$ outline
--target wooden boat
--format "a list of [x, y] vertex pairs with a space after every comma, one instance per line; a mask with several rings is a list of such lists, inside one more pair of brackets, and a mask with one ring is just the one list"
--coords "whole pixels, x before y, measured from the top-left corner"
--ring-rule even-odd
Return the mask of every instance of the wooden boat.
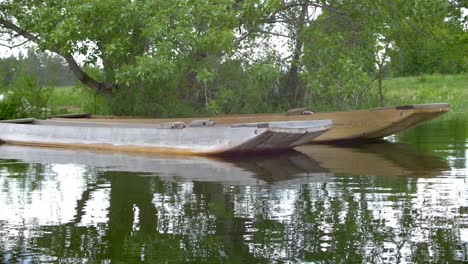
[[241, 153], [273, 152], [292, 148], [308, 142], [331, 128], [332, 124], [331, 120], [249, 123], [226, 125], [215, 125], [211, 122], [206, 120], [197, 120], [188, 125], [181, 122], [176, 122], [157, 124], [138, 124], [75, 122], [49, 120], [21, 119], [23, 120], [4, 121], [0, 122], [0, 141], [12, 144], [57, 147], [66, 147], [129, 151], [136, 152], [152, 152], [186, 154], [213, 155]]
[[[323, 142], [347, 140], [373, 140], [382, 138], [405, 130], [442, 115], [450, 110], [449, 104], [443, 103], [437, 103], [433, 104], [424, 104], [377, 108], [366, 110], [359, 110], [339, 112], [325, 112], [311, 113], [307, 110], [293, 111], [289, 114], [266, 114], [244, 115], [215, 116], [206, 118], [218, 124], [222, 124], [227, 125], [236, 123], [294, 121], [317, 120], [328, 119], [333, 121], [333, 127], [327, 132], [313, 139], [313, 142]], [[94, 116], [85, 114], [83, 115], [73, 115], [74, 121], [80, 121], [79, 117], [86, 118], [85, 121], [98, 122], [114, 122], [137, 123], [159, 123], [173, 121], [191, 122], [192, 118], [165, 119], [152, 119]]]

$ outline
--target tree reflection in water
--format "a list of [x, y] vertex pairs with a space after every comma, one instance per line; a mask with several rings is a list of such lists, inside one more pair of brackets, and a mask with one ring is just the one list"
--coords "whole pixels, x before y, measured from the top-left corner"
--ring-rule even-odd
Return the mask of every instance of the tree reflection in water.
[[[319, 261], [352, 263], [367, 262], [397, 262], [414, 261], [420, 263], [428, 261], [445, 262], [466, 258], [460, 239], [460, 230], [466, 228], [467, 210], [457, 202], [457, 195], [442, 193], [437, 197], [425, 197], [423, 193], [434, 189], [443, 190], [446, 183], [425, 181], [421, 182], [418, 178], [336, 175], [329, 181], [319, 181], [279, 187], [272, 185], [226, 185], [221, 183], [181, 181], [164, 181], [161, 177], [124, 172], [101, 171], [83, 167], [81, 176], [83, 189], [73, 205], [75, 213], [71, 219], [61, 218], [63, 222], [24, 216], [16, 226], [10, 220], [1, 220], [2, 232], [0, 250], [4, 261], [57, 261], [104, 260], [135, 262], [227, 262], [242, 263]], [[69, 172], [54, 170], [52, 165], [18, 163], [10, 160], [2, 162], [0, 181], [4, 197], [20, 196], [19, 210], [29, 203], [33, 193], [49, 190], [46, 185], [58, 186], [58, 192], [67, 179], [56, 175]], [[57, 201], [45, 200], [37, 205], [47, 211]], [[101, 203], [107, 205], [104, 217], [95, 210]], [[66, 211], [64, 208], [55, 208], [57, 216]], [[2, 209], [10, 202], [2, 199]], [[65, 196], [74, 194], [61, 193]]]

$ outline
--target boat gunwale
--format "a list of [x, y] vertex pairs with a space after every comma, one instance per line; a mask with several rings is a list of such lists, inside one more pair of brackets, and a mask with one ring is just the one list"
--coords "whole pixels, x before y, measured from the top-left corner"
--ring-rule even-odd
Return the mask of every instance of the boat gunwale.
[[321, 127], [332, 127], [333, 123], [330, 119], [311, 120], [291, 121], [258, 122], [229, 124], [229, 125], [224, 124], [209, 126], [192, 126], [188, 125], [183, 128], [176, 128], [166, 126], [170, 123], [174, 123], [176, 122], [160, 123], [136, 123], [114, 122], [80, 122], [60, 120], [44, 120], [32, 119], [32, 121], [27, 123], [5, 122], [1, 124], [31, 125], [29, 126], [60, 126], [83, 127], [94, 127], [99, 128], [103, 127], [116, 128], [132, 128], [155, 129], [169, 129], [173, 130], [184, 129], [209, 129], [213, 128], [217, 129], [224, 128], [222, 129], [237, 128], [257, 128], [280, 129], [284, 131], [291, 130], [302, 129], [304, 130], [313, 129]]
[[448, 103], [431, 103], [429, 104], [416, 104], [404, 105], [394, 106], [382, 107], [372, 108], [368, 110], [371, 111], [376, 111], [392, 109], [395, 110], [402, 110], [421, 109], [445, 109], [450, 110], [450, 104]]

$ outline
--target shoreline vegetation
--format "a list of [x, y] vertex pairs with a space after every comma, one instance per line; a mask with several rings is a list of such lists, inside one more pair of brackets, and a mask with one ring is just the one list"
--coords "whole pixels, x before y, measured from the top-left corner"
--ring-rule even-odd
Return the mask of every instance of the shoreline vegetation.
[[[385, 93], [385, 106], [391, 106], [413, 104], [436, 103], [450, 103], [452, 112], [463, 112], [468, 110], [468, 78], [468, 74], [445, 75], [437, 74], [432, 75], [427, 75], [404, 77], [389, 78], [385, 80], [383, 85]], [[66, 86], [62, 87], [53, 87], [49, 102], [53, 114], [62, 114], [84, 112], [95, 114], [110, 114], [103, 111], [101, 104], [102, 100], [101, 95], [90, 94], [83, 88], [72, 86]], [[376, 99], [374, 104], [370, 104], [367, 108], [378, 107], [378, 102]], [[336, 111], [340, 109], [332, 109], [324, 107], [325, 111]], [[191, 113], [195, 115], [205, 115], [210, 113]]]
[[[13, 49], [29, 41], [26, 53], [0, 58], [0, 93], [10, 93], [0, 106], [0, 120], [27, 117], [45, 117], [51, 114], [81, 111], [103, 115], [153, 117], [184, 117], [260, 113], [279, 113], [293, 108], [308, 107], [316, 112], [367, 109], [387, 105], [438, 102], [450, 102], [457, 111], [466, 103], [461, 100], [466, 95], [458, 81], [443, 77], [449, 73], [456, 79], [464, 77], [468, 72], [466, 57], [468, 53], [465, 6], [445, 0], [419, 1], [358, 1], [350, 3], [346, 1], [252, 0], [238, 1], [149, 1], [62, 1], [60, 5], [48, 1], [2, 2], [0, 21], [5, 46]], [[79, 82], [78, 88], [54, 88], [75, 85]]]
[[448, 75], [435, 74], [433, 75], [426, 75], [407, 77], [390, 78], [385, 80], [384, 82], [386, 101], [386, 106], [397, 105], [429, 103], [438, 103], [436, 102], [450, 103], [451, 107], [451, 112], [468, 112], [468, 74], [464, 74]]

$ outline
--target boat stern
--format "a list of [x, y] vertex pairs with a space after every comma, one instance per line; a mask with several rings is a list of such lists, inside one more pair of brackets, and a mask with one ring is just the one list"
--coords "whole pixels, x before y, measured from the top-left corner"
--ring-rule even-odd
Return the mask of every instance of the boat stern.
[[267, 152], [274, 152], [293, 148], [297, 146], [310, 143], [315, 138], [326, 132], [333, 126], [333, 122], [330, 120], [312, 120], [310, 121], [293, 121], [277, 122], [255, 123], [234, 124], [233, 127], [257, 127], [259, 132], [258, 136], [227, 151], [227, 153]]

